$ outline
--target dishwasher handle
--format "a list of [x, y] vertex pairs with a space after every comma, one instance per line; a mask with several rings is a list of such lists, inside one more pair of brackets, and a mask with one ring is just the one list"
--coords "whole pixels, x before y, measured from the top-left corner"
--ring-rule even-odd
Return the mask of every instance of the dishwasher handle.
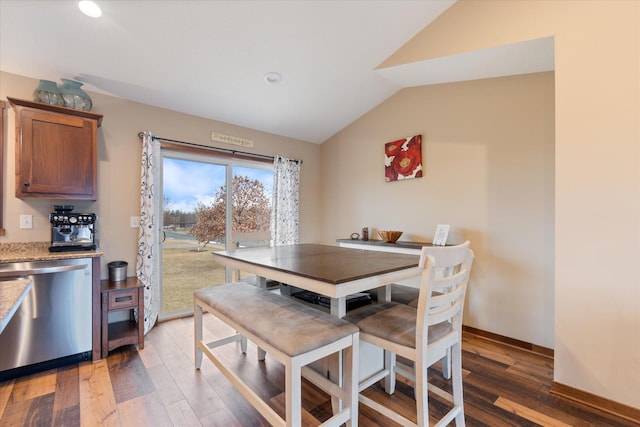
[[34, 275], [50, 274], [55, 273], [86, 269], [87, 265], [85, 264], [66, 264], [58, 262], [56, 263], [52, 263], [48, 265], [36, 266], [31, 267], [27, 266], [23, 268], [12, 268], [0, 267], [0, 278], [15, 277]]

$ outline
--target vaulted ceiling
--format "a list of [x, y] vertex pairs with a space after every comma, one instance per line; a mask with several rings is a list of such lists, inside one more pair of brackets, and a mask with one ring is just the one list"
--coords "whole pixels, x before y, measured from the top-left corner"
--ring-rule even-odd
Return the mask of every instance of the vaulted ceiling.
[[[505, 52], [476, 52], [380, 70], [376, 67], [453, 4], [454, 0], [430, 1], [144, 1], [97, 1], [104, 14], [99, 18], [90, 18], [80, 12], [75, 1], [42, 1], [0, 0], [0, 70], [30, 77], [58, 81], [63, 77], [84, 82], [83, 88], [142, 103], [315, 143], [323, 142], [403, 87], [544, 70], [553, 66], [553, 44], [514, 46], [509, 55], [523, 54], [529, 61], [497, 61]], [[278, 72], [282, 79], [276, 83], [265, 82], [265, 74]], [[521, 66], [515, 70], [504, 70], [515, 63]]]

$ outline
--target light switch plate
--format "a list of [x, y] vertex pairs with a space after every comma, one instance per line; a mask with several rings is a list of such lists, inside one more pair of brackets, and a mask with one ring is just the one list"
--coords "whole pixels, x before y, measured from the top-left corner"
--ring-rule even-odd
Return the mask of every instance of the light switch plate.
[[140, 217], [138, 216], [131, 216], [130, 219], [130, 227], [133, 228], [138, 228], [140, 223]]
[[33, 222], [32, 215], [28, 215], [24, 214], [26, 215], [20, 215], [20, 229], [32, 229], [33, 227]]

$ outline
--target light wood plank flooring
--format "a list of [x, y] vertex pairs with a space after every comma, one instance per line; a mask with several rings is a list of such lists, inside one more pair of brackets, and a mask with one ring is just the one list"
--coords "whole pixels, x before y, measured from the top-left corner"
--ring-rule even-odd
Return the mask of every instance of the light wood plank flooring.
[[[201, 372], [193, 368], [193, 318], [185, 318], [162, 323], [147, 334], [144, 350], [138, 352], [135, 346], [126, 346], [111, 352], [108, 358], [97, 363], [85, 362], [0, 383], [0, 426], [216, 426], [233, 427], [264, 426], [269, 425], [244, 399], [205, 357]], [[463, 347], [464, 389], [466, 421], [468, 426], [633, 426], [638, 424], [549, 395], [553, 363], [550, 358], [465, 333]], [[250, 344], [247, 355], [242, 355], [236, 346], [220, 349], [220, 354], [279, 412], [284, 414], [283, 367], [267, 356], [266, 362], [257, 362], [256, 347]], [[330, 415], [331, 407], [329, 399], [324, 393], [305, 383], [303, 393], [304, 425], [316, 425]], [[394, 396], [387, 396], [379, 385], [367, 392], [372, 398], [384, 400], [390, 405], [416, 419], [412, 388], [401, 381]], [[395, 426], [391, 421], [368, 409], [360, 407], [359, 426]], [[435, 395], [430, 395], [430, 415], [437, 416], [447, 411], [446, 401]], [[226, 327], [210, 316], [205, 316], [205, 332], [209, 337]], [[448, 386], [437, 367], [430, 372], [430, 380], [444, 387]]]

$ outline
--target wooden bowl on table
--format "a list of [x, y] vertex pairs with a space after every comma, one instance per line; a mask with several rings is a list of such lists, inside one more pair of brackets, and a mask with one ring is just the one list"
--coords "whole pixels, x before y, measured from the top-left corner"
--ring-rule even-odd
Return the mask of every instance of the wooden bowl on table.
[[378, 231], [379, 236], [381, 237], [384, 242], [391, 243], [395, 243], [403, 233], [402, 231]]

